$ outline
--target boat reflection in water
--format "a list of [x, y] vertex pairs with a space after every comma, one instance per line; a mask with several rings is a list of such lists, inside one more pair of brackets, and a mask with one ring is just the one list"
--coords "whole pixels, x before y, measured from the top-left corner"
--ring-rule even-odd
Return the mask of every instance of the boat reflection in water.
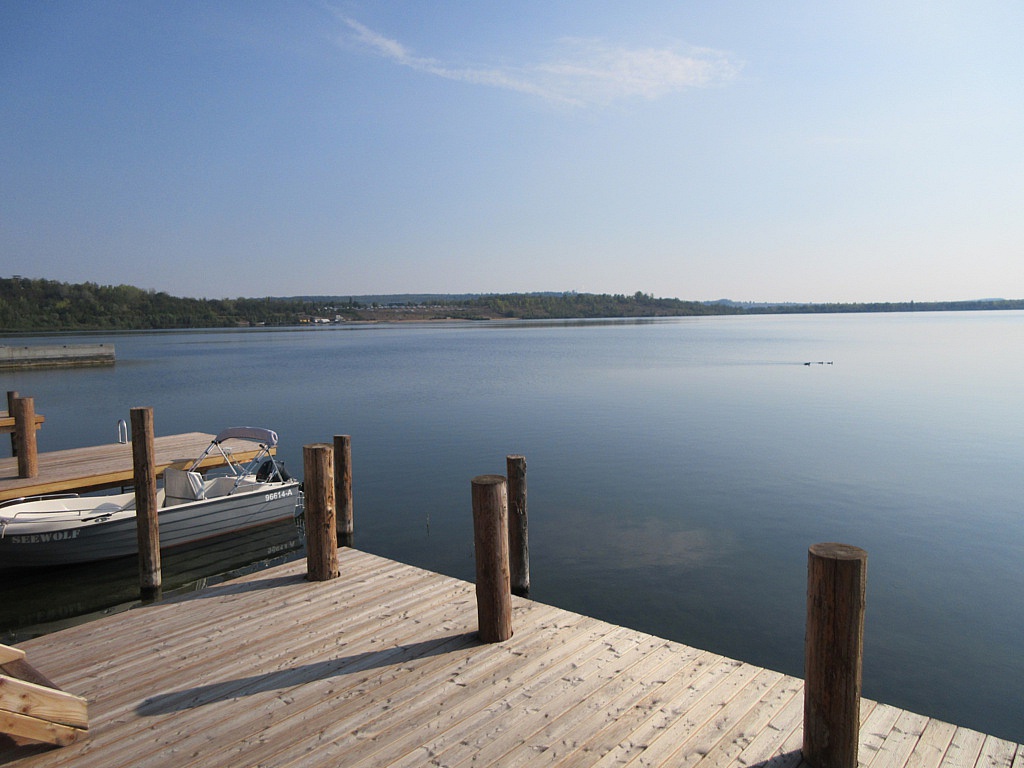
[[[136, 555], [101, 562], [7, 572], [3, 573], [3, 598], [0, 602], [0, 642], [7, 644], [20, 642], [107, 614], [119, 612], [139, 604], [139, 569]], [[206, 540], [192, 545], [161, 551], [163, 595], [171, 594], [197, 590], [240, 575], [304, 556], [304, 536], [301, 518], [271, 524]]]

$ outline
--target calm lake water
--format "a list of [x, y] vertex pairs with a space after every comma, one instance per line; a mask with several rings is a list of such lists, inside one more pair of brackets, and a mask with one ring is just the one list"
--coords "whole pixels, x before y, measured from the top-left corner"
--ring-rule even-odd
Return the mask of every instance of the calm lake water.
[[116, 367], [0, 373], [3, 388], [31, 396], [47, 420], [38, 437], [41, 451], [116, 441], [116, 423], [134, 406], [153, 406], [157, 435], [246, 424], [277, 429], [287, 466], [301, 475], [301, 446], [352, 435], [357, 547], [471, 581], [474, 575], [469, 481], [477, 474], [503, 473], [507, 453], [528, 457], [532, 598], [796, 675], [802, 674], [807, 548], [815, 542], [842, 541], [869, 551], [864, 695], [1018, 741], [1024, 738], [1024, 312], [689, 318], [649, 321], [437, 324], [2, 338], [0, 344], [111, 341], [118, 351]]

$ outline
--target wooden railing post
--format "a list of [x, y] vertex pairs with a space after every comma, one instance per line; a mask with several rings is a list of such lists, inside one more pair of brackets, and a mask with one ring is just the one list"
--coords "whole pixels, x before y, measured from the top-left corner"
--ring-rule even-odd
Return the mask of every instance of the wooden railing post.
[[320, 443], [303, 446], [304, 470], [304, 500], [307, 554], [307, 579], [311, 581], [324, 581], [336, 578], [340, 575], [336, 526], [333, 467], [333, 448], [331, 444]]
[[340, 546], [350, 547], [354, 546], [354, 516], [352, 486], [351, 437], [347, 435], [334, 435], [335, 493], [337, 511], [337, 526], [338, 542]]
[[[7, 409], [10, 416], [14, 417], [14, 400], [19, 397], [19, 393], [16, 391], [7, 391]], [[17, 431], [16, 429], [10, 434], [11, 446], [11, 457], [17, 457], [18, 453], [18, 440]]]
[[803, 758], [814, 768], [857, 768], [859, 735], [867, 554], [863, 549], [838, 543], [824, 543], [810, 546], [808, 558], [807, 624], [805, 646], [805, 680]]
[[145, 601], [160, 599], [162, 589], [162, 578], [157, 500], [153, 408], [135, 407], [130, 409], [134, 484], [136, 504], [136, 522], [139, 559], [140, 597]]
[[479, 638], [486, 643], [503, 642], [513, 635], [509, 564], [507, 480], [501, 475], [481, 475], [472, 480], [472, 500], [476, 570], [476, 593], [478, 612]]
[[15, 421], [15, 432], [17, 447], [18, 472], [20, 478], [32, 478], [38, 475], [37, 443], [35, 421], [34, 399], [30, 397], [17, 397], [13, 398], [11, 414]]
[[508, 455], [507, 459], [509, 546], [511, 592], [522, 597], [529, 595], [530, 583], [527, 505], [526, 460], [522, 455]]

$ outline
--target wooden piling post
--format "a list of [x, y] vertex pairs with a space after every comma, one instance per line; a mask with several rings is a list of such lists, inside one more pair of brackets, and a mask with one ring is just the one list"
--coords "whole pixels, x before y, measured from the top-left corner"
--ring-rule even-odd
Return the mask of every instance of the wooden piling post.
[[478, 612], [479, 638], [486, 643], [503, 642], [513, 635], [510, 584], [508, 534], [508, 509], [507, 482], [504, 476], [497, 475], [481, 475], [472, 479], [472, 501], [476, 566], [476, 592]]
[[857, 768], [859, 735], [867, 554], [863, 549], [839, 543], [823, 543], [810, 546], [808, 558], [807, 624], [805, 646], [805, 679], [803, 757], [814, 768]]
[[307, 579], [311, 581], [324, 581], [336, 578], [340, 575], [335, 508], [333, 466], [333, 445], [324, 443], [303, 446], [304, 470], [304, 498], [307, 556]]
[[528, 596], [530, 587], [528, 525], [527, 505], [526, 460], [522, 455], [508, 455], [507, 460], [509, 543], [510, 573], [511, 593], [521, 596]]
[[162, 588], [162, 579], [157, 501], [153, 408], [133, 406], [130, 410], [134, 483], [136, 506], [136, 522], [139, 558], [140, 597], [145, 601], [160, 599]]
[[337, 511], [337, 525], [338, 545], [348, 547], [354, 547], [354, 516], [352, 486], [351, 439], [349, 435], [334, 435], [334, 470], [335, 496]]
[[[7, 391], [7, 408], [9, 415], [14, 416], [14, 400], [19, 397], [19, 393], [16, 391]], [[10, 434], [11, 446], [11, 457], [17, 457], [18, 453], [18, 440], [17, 431], [16, 429]]]
[[17, 447], [18, 472], [20, 478], [32, 478], [37, 476], [38, 472], [37, 444], [35, 420], [34, 399], [30, 397], [15, 397], [12, 402], [12, 415], [15, 421], [15, 432]]

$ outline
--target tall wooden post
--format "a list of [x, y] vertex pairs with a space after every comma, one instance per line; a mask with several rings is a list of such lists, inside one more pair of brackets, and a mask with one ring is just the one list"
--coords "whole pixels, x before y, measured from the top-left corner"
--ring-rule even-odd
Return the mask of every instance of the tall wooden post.
[[35, 421], [34, 399], [30, 397], [15, 397], [13, 401], [11, 414], [14, 418], [17, 449], [18, 470], [20, 478], [32, 478], [38, 475], [37, 443]]
[[333, 469], [333, 447], [329, 444], [322, 443], [303, 446], [304, 470], [304, 495], [307, 559], [307, 579], [311, 581], [324, 581], [337, 578], [340, 574], [336, 528]]
[[140, 597], [145, 601], [160, 599], [162, 588], [162, 580], [157, 500], [153, 408], [135, 407], [130, 409], [134, 484], [136, 504], [136, 522], [139, 558]]
[[857, 768], [860, 716], [867, 554], [863, 549], [838, 543], [823, 543], [810, 546], [808, 560], [807, 624], [805, 646], [805, 681], [803, 757], [814, 768]]
[[526, 457], [519, 455], [508, 455], [507, 460], [508, 496], [509, 548], [511, 592], [524, 597], [529, 594], [530, 584], [527, 504]]
[[478, 612], [479, 638], [486, 643], [503, 642], [513, 635], [509, 565], [507, 480], [501, 475], [482, 475], [472, 479], [472, 499], [476, 569], [476, 592]]
[[[7, 391], [7, 408], [9, 415], [14, 416], [14, 400], [19, 397], [19, 393], [16, 391]], [[15, 458], [18, 454], [18, 441], [17, 430], [13, 430], [10, 436], [11, 444], [11, 456]]]
[[347, 435], [334, 435], [334, 469], [335, 495], [337, 510], [337, 526], [338, 542], [340, 546], [350, 547], [354, 546], [354, 518], [352, 480], [351, 438]]

